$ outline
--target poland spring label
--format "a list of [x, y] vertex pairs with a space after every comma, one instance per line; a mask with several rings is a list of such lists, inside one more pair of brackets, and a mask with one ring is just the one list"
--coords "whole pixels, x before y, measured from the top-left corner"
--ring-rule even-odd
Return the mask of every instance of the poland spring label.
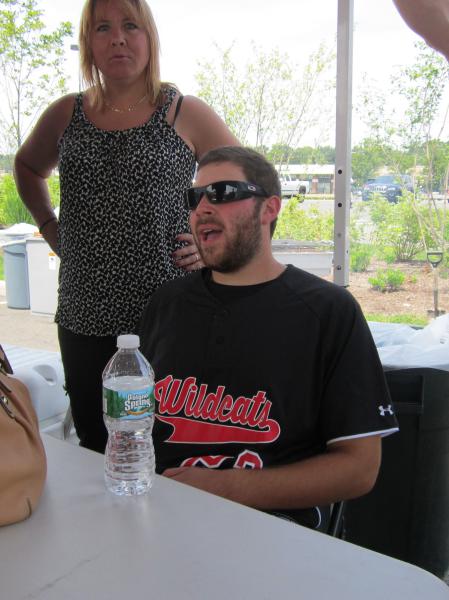
[[124, 390], [118, 391], [103, 387], [103, 411], [107, 416], [118, 419], [139, 419], [153, 416], [155, 403], [154, 398], [154, 389], [152, 386], [137, 390]]

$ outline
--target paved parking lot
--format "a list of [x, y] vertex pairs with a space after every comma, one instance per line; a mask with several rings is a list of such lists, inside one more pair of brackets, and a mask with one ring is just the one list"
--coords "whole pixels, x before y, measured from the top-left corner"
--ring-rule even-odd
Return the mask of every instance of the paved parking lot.
[[53, 320], [53, 317], [33, 314], [30, 310], [14, 309], [8, 308], [6, 298], [6, 294], [4, 281], [0, 281], [0, 343], [20, 346], [28, 348], [34, 348], [55, 351], [59, 351], [59, 347], [57, 337], [57, 327]]

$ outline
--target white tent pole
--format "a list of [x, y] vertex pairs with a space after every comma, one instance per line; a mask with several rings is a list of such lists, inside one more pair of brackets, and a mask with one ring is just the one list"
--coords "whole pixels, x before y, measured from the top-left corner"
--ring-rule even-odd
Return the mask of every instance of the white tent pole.
[[352, 107], [352, 69], [353, 47], [353, 26], [354, 0], [338, 0], [337, 43], [337, 73], [336, 108], [336, 149], [334, 187], [335, 196], [334, 217], [334, 283], [346, 287], [349, 283], [349, 230], [351, 187], [351, 129]]

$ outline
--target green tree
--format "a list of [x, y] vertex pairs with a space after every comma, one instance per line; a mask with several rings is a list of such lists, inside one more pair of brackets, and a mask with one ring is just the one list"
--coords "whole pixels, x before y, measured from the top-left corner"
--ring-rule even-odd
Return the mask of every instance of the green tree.
[[[444, 142], [441, 141], [449, 106], [443, 106], [444, 94], [449, 82], [449, 65], [445, 59], [422, 42], [415, 43], [417, 55], [412, 65], [400, 68], [393, 78], [388, 93], [390, 97], [396, 93], [400, 110], [388, 110], [387, 92], [377, 91], [367, 84], [362, 106], [362, 112], [364, 119], [370, 130], [370, 136], [384, 153], [386, 165], [395, 173], [410, 172], [415, 178], [415, 194], [403, 194], [406, 200], [415, 213], [422, 243], [427, 251], [431, 248], [445, 251], [448, 247], [444, 237], [445, 224], [448, 218], [446, 202], [443, 211], [439, 210], [432, 192], [436, 180], [441, 180], [443, 189], [447, 189], [447, 184], [449, 173], [449, 163]], [[427, 191], [424, 195], [419, 193], [420, 187]]]
[[[239, 72], [233, 59], [234, 45], [224, 50], [215, 45], [216, 60], [200, 62], [196, 77], [199, 88], [198, 95], [216, 110], [243, 144], [250, 145], [266, 153], [266, 147], [272, 144], [271, 159], [274, 163], [285, 164], [290, 162], [291, 149], [296, 146], [305, 132], [316, 126], [319, 114], [326, 113], [326, 104], [322, 98], [330, 99], [329, 110], [332, 110], [332, 96], [326, 93], [334, 84], [334, 78], [330, 74], [330, 68], [334, 62], [335, 52], [323, 44], [311, 54], [306, 65], [302, 71], [292, 63], [289, 57], [276, 49], [266, 52], [253, 46], [252, 59]], [[332, 118], [326, 121], [326, 126], [332, 127]]]
[[312, 157], [314, 158], [313, 162], [317, 164], [335, 164], [335, 156], [336, 154], [335, 147], [331, 146], [319, 146], [315, 149], [317, 152], [317, 156]]
[[407, 102], [403, 120], [400, 126], [399, 133], [404, 141], [404, 145], [414, 149], [431, 140], [433, 136], [431, 131], [435, 128], [436, 117], [440, 112], [443, 95], [446, 88], [449, 76], [449, 66], [446, 60], [423, 42], [417, 42], [415, 46], [418, 52], [414, 63], [401, 69], [398, 76], [393, 80], [398, 92]]
[[321, 146], [319, 145], [314, 147], [308, 146], [296, 148], [291, 151], [290, 158], [290, 163], [301, 164], [335, 164], [335, 148], [330, 146]]
[[[365, 79], [364, 91], [356, 108], [369, 131], [367, 138], [354, 148], [353, 161], [353, 176], [360, 184], [368, 178], [376, 175], [378, 169], [382, 166], [387, 167], [394, 175], [408, 172], [415, 164], [413, 151], [410, 150], [410, 145], [404, 140], [404, 133], [407, 129], [403, 121], [404, 108], [400, 113], [396, 107], [400, 105], [399, 101], [393, 103], [394, 108], [389, 104], [392, 94], [390, 90], [376, 89], [369, 81]], [[402, 75], [397, 75], [393, 79], [396, 87], [396, 78]], [[373, 165], [370, 171], [370, 160], [373, 160]]]
[[[413, 151], [416, 167], [421, 150], [423, 154], [423, 165], [422, 182], [427, 192], [427, 208], [423, 212], [415, 197], [411, 198], [420, 225], [422, 240], [426, 250], [431, 248], [446, 251], [447, 245], [444, 236], [445, 224], [448, 218], [447, 210], [440, 211], [432, 194], [436, 174], [435, 169], [439, 162], [439, 173], [443, 172], [444, 186], [446, 190], [449, 171], [449, 162], [447, 154], [439, 152], [438, 162], [436, 158], [437, 151], [441, 148], [438, 141], [443, 131], [443, 124], [438, 127], [436, 117], [441, 111], [444, 92], [447, 88], [449, 76], [449, 65], [445, 59], [422, 42], [418, 42], [416, 46], [418, 53], [416, 61], [411, 65], [401, 70], [401, 76], [397, 78], [396, 85], [399, 93], [408, 103], [400, 132], [405, 144]], [[448, 115], [449, 103], [444, 112]]]
[[72, 25], [68, 22], [61, 23], [57, 29], [47, 33], [42, 19], [43, 11], [38, 8], [36, 0], [0, 0], [0, 83], [7, 100], [8, 114], [2, 115], [0, 124], [4, 133], [8, 140], [8, 146], [15, 151], [21, 144], [27, 132], [38, 115], [51, 98], [58, 96], [66, 91], [66, 82], [63, 69], [64, 63], [64, 39], [72, 34]]
[[266, 157], [272, 162], [277, 161], [282, 164], [301, 164], [301, 161], [296, 160], [297, 156], [294, 150], [287, 145], [278, 143], [279, 144], [273, 144], [269, 150], [266, 154]]
[[386, 153], [385, 148], [376, 138], [365, 138], [356, 146], [352, 149], [352, 176], [356, 185], [362, 185], [367, 179], [376, 176], [377, 170], [385, 164], [385, 159]]
[[14, 156], [13, 154], [1, 155], [0, 153], [0, 172], [3, 171], [8, 172], [12, 172], [13, 166]]
[[449, 162], [449, 143], [438, 139], [431, 139], [422, 146], [417, 160], [419, 165], [426, 165], [430, 157], [431, 170], [427, 167], [423, 174], [423, 183], [428, 192], [436, 191], [443, 192], [447, 189], [447, 183], [446, 179]]

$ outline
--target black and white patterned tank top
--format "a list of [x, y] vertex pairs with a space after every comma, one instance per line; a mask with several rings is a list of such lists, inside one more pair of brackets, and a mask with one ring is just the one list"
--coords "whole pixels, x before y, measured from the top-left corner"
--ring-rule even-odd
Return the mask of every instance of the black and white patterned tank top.
[[59, 298], [55, 322], [76, 333], [96, 336], [113, 335], [134, 331], [143, 309], [156, 288], [166, 281], [184, 274], [183, 270], [175, 267], [171, 254], [177, 246], [175, 239], [177, 234], [189, 231], [188, 212], [184, 206], [183, 191], [191, 185], [195, 164], [194, 154], [165, 119], [176, 92], [173, 88], [167, 88], [165, 102], [144, 125], [121, 131], [98, 130], [87, 118], [82, 107], [82, 94], [77, 96], [72, 118], [59, 143], [59, 165], [61, 192], [58, 241], [61, 261], [59, 276]]

